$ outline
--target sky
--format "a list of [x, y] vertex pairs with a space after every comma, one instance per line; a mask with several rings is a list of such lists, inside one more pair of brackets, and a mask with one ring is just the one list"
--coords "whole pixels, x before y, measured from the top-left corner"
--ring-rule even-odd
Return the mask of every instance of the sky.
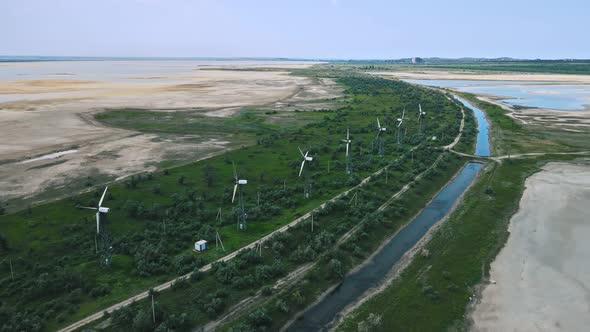
[[589, 28], [590, 4], [588, 0], [381, 0], [0, 0], [0, 55], [109, 56], [154, 57], [279, 57], [321, 59], [393, 59], [411, 57], [449, 57], [590, 58]]

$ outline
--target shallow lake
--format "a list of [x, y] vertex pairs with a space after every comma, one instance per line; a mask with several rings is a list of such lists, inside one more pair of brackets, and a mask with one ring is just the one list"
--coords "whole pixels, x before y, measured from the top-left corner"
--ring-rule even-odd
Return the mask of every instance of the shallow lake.
[[502, 81], [462, 80], [403, 80], [411, 83], [432, 86], [453, 88], [458, 91], [473, 93], [483, 95], [491, 95], [501, 97], [500, 102], [510, 106], [515, 106], [561, 110], [583, 110], [586, 106], [590, 105], [590, 85], [578, 84], [557, 84], [549, 82], [544, 83], [524, 81]]

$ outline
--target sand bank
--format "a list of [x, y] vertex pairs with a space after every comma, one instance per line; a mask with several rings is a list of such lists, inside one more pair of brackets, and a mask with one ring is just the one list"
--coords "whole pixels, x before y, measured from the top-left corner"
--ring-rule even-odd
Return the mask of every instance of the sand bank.
[[485, 287], [480, 301], [472, 314], [474, 331], [585, 331], [590, 325], [590, 267], [587, 263], [590, 258], [590, 221], [587, 208], [590, 203], [590, 166], [559, 163], [551, 163], [525, 181], [526, 188], [520, 203], [520, 210], [513, 216], [509, 227], [510, 235], [505, 246], [491, 266], [490, 278], [493, 282]]

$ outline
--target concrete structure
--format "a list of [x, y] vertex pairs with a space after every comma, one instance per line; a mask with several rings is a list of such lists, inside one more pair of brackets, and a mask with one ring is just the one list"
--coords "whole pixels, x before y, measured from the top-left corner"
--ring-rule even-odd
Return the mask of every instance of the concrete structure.
[[207, 249], [207, 241], [205, 240], [200, 240], [196, 242], [195, 241], [194, 249], [199, 252], [203, 251]]

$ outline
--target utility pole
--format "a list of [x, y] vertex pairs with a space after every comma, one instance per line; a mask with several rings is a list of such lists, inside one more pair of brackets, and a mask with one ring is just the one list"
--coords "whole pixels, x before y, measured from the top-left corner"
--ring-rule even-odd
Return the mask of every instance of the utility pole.
[[95, 233], [95, 242], [94, 240], [95, 244], [95, 254], [98, 255], [97, 241], [97, 237]]
[[217, 230], [216, 232], [216, 248], [218, 247], [218, 243], [220, 244], [223, 251], [225, 252], [225, 249], [219, 234]]
[[151, 296], [152, 304], [152, 308], [153, 320], [154, 325], [155, 323], [155, 313], [154, 298], [153, 294]]
[[11, 279], [14, 280], [13, 268], [11, 259], [9, 259], [10, 268], [11, 272]]

